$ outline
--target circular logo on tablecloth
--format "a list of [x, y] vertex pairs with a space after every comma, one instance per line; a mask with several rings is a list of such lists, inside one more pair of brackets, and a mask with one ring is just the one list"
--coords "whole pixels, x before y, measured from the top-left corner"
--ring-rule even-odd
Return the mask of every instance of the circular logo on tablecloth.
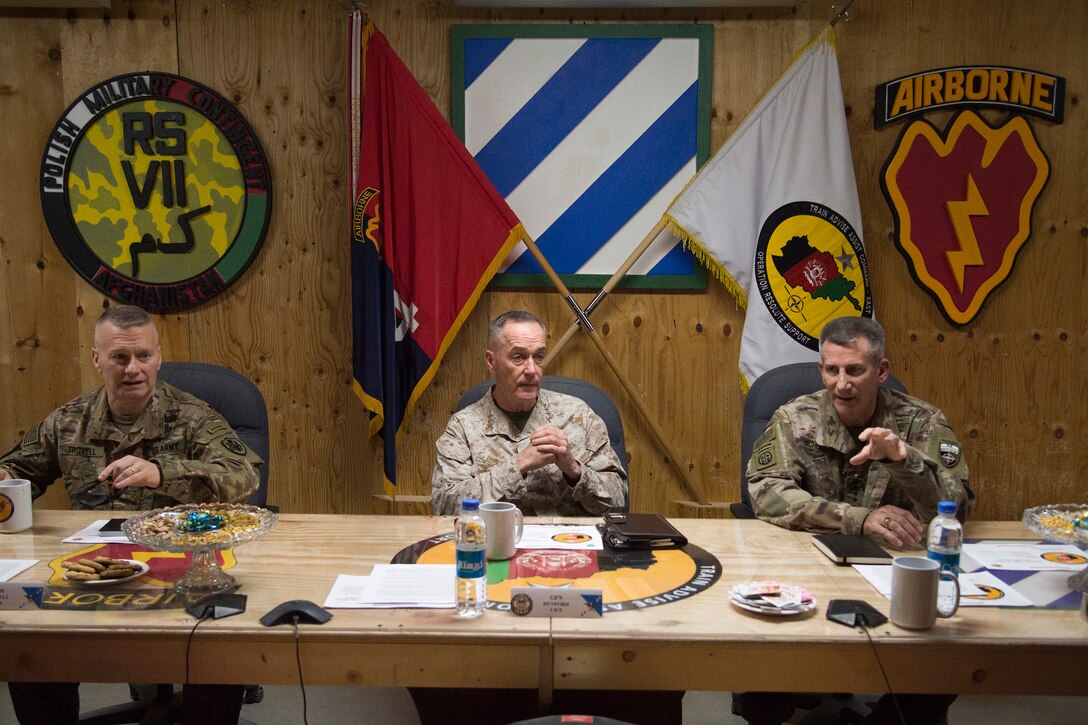
[[69, 106], [48, 137], [41, 167], [40, 194], [45, 219], [58, 248], [77, 272], [105, 295], [156, 312], [176, 311], [200, 304], [226, 289], [253, 261], [262, 244], [271, 214], [271, 178], [264, 151], [248, 123], [225, 98], [193, 81], [167, 73], [151, 72], [116, 76], [84, 92]]
[[[715, 556], [696, 546], [689, 544], [679, 549], [660, 549], [644, 551], [535, 549], [521, 550], [509, 561], [491, 561], [487, 563], [488, 592], [488, 609], [511, 610], [511, 588], [516, 587], [601, 588], [604, 611], [619, 611], [645, 608], [684, 600], [707, 589], [721, 577], [722, 566]], [[455, 559], [454, 535], [450, 533], [423, 540], [403, 549], [391, 561], [400, 564], [453, 564]], [[641, 592], [640, 596], [633, 598], [627, 592]]]

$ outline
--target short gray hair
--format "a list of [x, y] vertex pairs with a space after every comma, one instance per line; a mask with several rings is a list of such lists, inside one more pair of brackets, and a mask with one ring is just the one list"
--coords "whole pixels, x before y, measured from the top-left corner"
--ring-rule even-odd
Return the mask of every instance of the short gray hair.
[[874, 363], [878, 363], [886, 356], [886, 337], [883, 329], [875, 320], [866, 317], [846, 316], [833, 319], [825, 324], [821, 331], [819, 338], [819, 344], [821, 352], [825, 343], [829, 343], [842, 346], [848, 346], [856, 343], [859, 338], [864, 338], [869, 342], [871, 350], [871, 356]]
[[511, 310], [502, 314], [490, 321], [488, 328], [488, 337], [487, 344], [489, 349], [497, 345], [505, 327], [509, 322], [528, 323], [534, 323], [538, 325], [546, 332], [546, 327], [536, 316], [529, 312], [521, 310]]
[[111, 305], [105, 309], [98, 319], [95, 324], [96, 329], [104, 323], [109, 323], [121, 330], [134, 327], [141, 327], [154, 324], [152, 317], [142, 308], [131, 305]]

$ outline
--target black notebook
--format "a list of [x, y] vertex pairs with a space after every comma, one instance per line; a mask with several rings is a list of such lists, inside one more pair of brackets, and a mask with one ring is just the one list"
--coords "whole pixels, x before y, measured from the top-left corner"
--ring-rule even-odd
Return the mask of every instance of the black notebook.
[[812, 540], [815, 546], [833, 561], [841, 565], [866, 564], [891, 564], [893, 557], [871, 539], [862, 535], [826, 534], [818, 534], [813, 536]]

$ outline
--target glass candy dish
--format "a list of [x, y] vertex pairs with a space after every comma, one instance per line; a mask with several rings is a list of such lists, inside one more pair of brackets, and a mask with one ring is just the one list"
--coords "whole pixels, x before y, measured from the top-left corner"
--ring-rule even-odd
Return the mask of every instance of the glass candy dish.
[[241, 504], [187, 504], [144, 512], [128, 519], [122, 525], [122, 530], [132, 542], [155, 550], [176, 553], [192, 552], [192, 561], [186, 574], [174, 584], [174, 590], [188, 597], [197, 597], [231, 591], [235, 588], [235, 578], [223, 571], [215, 555], [215, 551], [228, 549], [256, 539], [269, 531], [278, 519], [275, 513], [259, 507]]
[[[1024, 511], [1022, 521], [1029, 529], [1049, 542], [1077, 545], [1081, 550], [1088, 551], [1088, 502], [1079, 504], [1053, 504], [1030, 508]], [[1072, 590], [1088, 594], [1088, 567], [1085, 570], [1071, 576], [1068, 583]]]

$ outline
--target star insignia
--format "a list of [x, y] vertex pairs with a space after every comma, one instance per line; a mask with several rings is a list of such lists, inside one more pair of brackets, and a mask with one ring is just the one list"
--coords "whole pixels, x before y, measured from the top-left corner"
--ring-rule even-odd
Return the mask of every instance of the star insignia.
[[854, 257], [843, 247], [841, 255], [836, 258], [844, 270], [848, 268], [852, 269]]

